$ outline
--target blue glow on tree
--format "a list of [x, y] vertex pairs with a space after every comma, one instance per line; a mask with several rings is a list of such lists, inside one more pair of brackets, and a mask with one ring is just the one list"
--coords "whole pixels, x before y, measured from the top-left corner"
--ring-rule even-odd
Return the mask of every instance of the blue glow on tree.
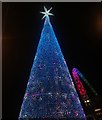
[[45, 20], [43, 28], [41, 35], [40, 42], [39, 42], [37, 50], [33, 64], [30, 75], [26, 90], [21, 108], [20, 114], [19, 115], [19, 119], [26, 118], [30, 119], [37, 118], [76, 118], [82, 118], [85, 120], [86, 118], [82, 107], [77, 93], [71, 77], [66, 63], [64, 57], [62, 53], [56, 37], [51, 24], [50, 21], [48, 14], [46, 17], [45, 15]]

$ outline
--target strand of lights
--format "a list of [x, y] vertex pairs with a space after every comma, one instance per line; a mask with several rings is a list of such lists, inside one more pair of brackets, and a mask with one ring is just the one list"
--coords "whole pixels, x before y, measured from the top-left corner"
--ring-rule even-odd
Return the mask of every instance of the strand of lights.
[[91, 106], [90, 101], [90, 100], [84, 87], [79, 77], [79, 76], [78, 72], [76, 68], [73, 68], [72, 70], [72, 74], [76, 85], [79, 92], [86, 106]]
[[73, 68], [72, 73], [75, 83], [79, 92], [82, 97], [82, 98], [86, 98], [87, 94], [85, 88], [84, 90], [84, 86], [83, 86], [81, 81], [78, 75], [77, 70], [76, 68]]
[[90, 84], [80, 71], [76, 68], [72, 68], [74, 69], [71, 71], [76, 71], [77, 73], [83, 81], [84, 81], [94, 94], [96, 97], [98, 94], [92, 86], [91, 84], [90, 86]]

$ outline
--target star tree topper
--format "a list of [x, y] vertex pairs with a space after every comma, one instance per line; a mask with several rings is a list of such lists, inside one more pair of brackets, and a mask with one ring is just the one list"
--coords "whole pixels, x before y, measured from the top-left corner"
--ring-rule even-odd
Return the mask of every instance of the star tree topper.
[[45, 19], [43, 18], [50, 16], [48, 15], [55, 16], [51, 13], [50, 12], [52, 8], [52, 6], [48, 11], [44, 5], [44, 8], [45, 12], [39, 12], [45, 15], [43, 17], [42, 19]]

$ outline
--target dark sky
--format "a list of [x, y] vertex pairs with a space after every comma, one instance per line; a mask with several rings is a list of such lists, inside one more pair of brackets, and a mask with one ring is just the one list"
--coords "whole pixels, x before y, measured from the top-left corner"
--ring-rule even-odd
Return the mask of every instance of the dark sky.
[[44, 11], [43, 8], [44, 4], [47, 8], [54, 7], [51, 11], [55, 16], [50, 17], [51, 22], [57, 38], [66, 61], [70, 72], [71, 73], [72, 68], [75, 67], [79, 69], [98, 93], [102, 96], [101, 79], [101, 61], [100, 59], [101, 55], [100, 51], [102, 50], [101, 47], [102, 39], [101, 41], [102, 25], [100, 19], [102, 14], [100, 9], [101, 3], [3, 3], [2, 18], [2, 22], [3, 22], [2, 26], [3, 38], [2, 44], [3, 52], [3, 66], [2, 70], [3, 76], [3, 118], [17, 118], [19, 113], [23, 98], [26, 87], [28, 80], [31, 68], [36, 51], [38, 43], [40, 38], [41, 32], [43, 26], [44, 20], [42, 20], [42, 16], [39, 11]]

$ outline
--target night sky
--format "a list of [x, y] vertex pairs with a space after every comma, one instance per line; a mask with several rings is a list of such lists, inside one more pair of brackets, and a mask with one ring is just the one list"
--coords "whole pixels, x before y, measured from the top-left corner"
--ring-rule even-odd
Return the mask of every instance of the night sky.
[[[3, 76], [2, 75], [3, 81], [3, 118], [17, 118], [19, 114], [25, 91], [26, 87], [29, 77], [31, 68], [38, 44], [43, 26], [44, 20], [42, 20], [43, 15], [39, 11], [44, 11], [43, 7], [44, 5], [49, 9], [50, 7], [54, 8], [50, 11], [55, 15], [50, 17], [51, 23], [55, 32], [57, 38], [66, 61], [70, 72], [71, 73], [73, 67], [78, 68], [89, 82], [99, 94], [102, 97], [101, 78], [101, 62], [100, 58], [102, 49], [101, 48], [102, 39], [101, 41], [102, 27], [100, 19], [102, 14], [100, 9], [101, 5], [100, 3], [55, 3], [3, 3], [2, 18], [2, 29], [3, 37], [2, 46], [3, 50], [2, 54], [3, 58], [2, 72]], [[90, 89], [89, 90], [86, 86], [88, 93]], [[91, 98], [91, 93], [90, 96]]]

